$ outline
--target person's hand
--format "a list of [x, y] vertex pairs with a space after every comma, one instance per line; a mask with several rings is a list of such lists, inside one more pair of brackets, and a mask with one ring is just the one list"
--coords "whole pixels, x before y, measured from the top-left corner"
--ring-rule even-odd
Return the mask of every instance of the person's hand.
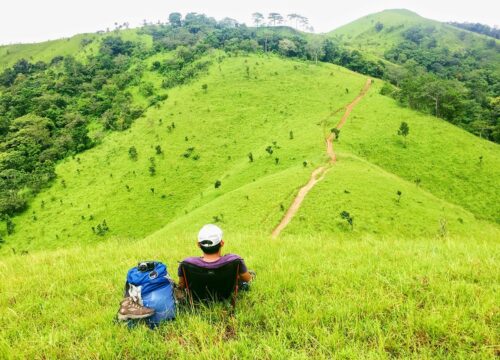
[[256, 272], [252, 270], [247, 271], [250, 273], [252, 279], [253, 281], [256, 277]]

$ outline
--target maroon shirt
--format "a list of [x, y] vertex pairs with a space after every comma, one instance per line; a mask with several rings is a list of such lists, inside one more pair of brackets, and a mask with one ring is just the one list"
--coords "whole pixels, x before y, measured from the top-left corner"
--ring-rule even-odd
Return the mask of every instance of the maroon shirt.
[[[216, 269], [233, 261], [237, 259], [241, 260], [240, 274], [246, 273], [248, 271], [243, 259], [239, 256], [235, 254], [227, 254], [222, 256], [217, 260], [212, 262], [208, 262], [204, 261], [202, 257], [190, 257], [183, 260], [185, 262], [202, 268], [209, 269]], [[183, 276], [181, 268], [179, 264], [178, 272], [178, 276], [181, 277]]]

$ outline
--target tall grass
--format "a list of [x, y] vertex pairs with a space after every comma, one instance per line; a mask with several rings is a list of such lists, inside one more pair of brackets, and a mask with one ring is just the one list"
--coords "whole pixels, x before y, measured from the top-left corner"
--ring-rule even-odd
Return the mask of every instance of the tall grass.
[[257, 270], [257, 278], [250, 292], [241, 294], [234, 319], [229, 317], [223, 306], [198, 310], [180, 309], [177, 320], [151, 332], [144, 325], [131, 330], [113, 321], [121, 295], [126, 270], [141, 259], [158, 259], [167, 263], [174, 275], [178, 260], [197, 253], [193, 236], [158, 234], [144, 240], [124, 243], [118, 239], [102, 244], [21, 256], [11, 256], [0, 261], [0, 357], [5, 358], [257, 358], [420, 358], [494, 358], [498, 348], [498, 276], [499, 246], [494, 234], [480, 238], [443, 238], [399, 239], [392, 237], [378, 237], [286, 236], [273, 241], [266, 235], [252, 234], [243, 235], [228, 232], [226, 252], [238, 252], [251, 268]]

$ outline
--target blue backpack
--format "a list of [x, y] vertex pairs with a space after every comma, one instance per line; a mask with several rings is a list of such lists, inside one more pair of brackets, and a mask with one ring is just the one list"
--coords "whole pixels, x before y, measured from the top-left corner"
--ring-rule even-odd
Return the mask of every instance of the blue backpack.
[[[174, 290], [173, 282], [170, 278], [165, 264], [157, 261], [151, 261], [149, 262], [143, 262], [150, 265], [146, 272], [143, 268], [142, 271], [137, 267], [132, 268], [128, 271], [126, 289], [127, 295], [138, 298], [140, 303], [145, 306], [155, 310], [155, 314], [145, 320], [149, 327], [154, 328], [163, 321], [175, 319], [176, 313], [176, 305], [173, 288]], [[130, 320], [130, 325], [134, 325], [138, 320]]]

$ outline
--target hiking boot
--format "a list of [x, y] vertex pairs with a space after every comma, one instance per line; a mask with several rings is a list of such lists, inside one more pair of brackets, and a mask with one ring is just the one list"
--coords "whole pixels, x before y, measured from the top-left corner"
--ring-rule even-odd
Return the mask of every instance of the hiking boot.
[[128, 298], [123, 299], [120, 304], [120, 308], [117, 315], [119, 320], [137, 319], [141, 319], [146, 318], [152, 316], [155, 312], [155, 310], [141, 305], [137, 302], [136, 302], [130, 297], [126, 297]]

